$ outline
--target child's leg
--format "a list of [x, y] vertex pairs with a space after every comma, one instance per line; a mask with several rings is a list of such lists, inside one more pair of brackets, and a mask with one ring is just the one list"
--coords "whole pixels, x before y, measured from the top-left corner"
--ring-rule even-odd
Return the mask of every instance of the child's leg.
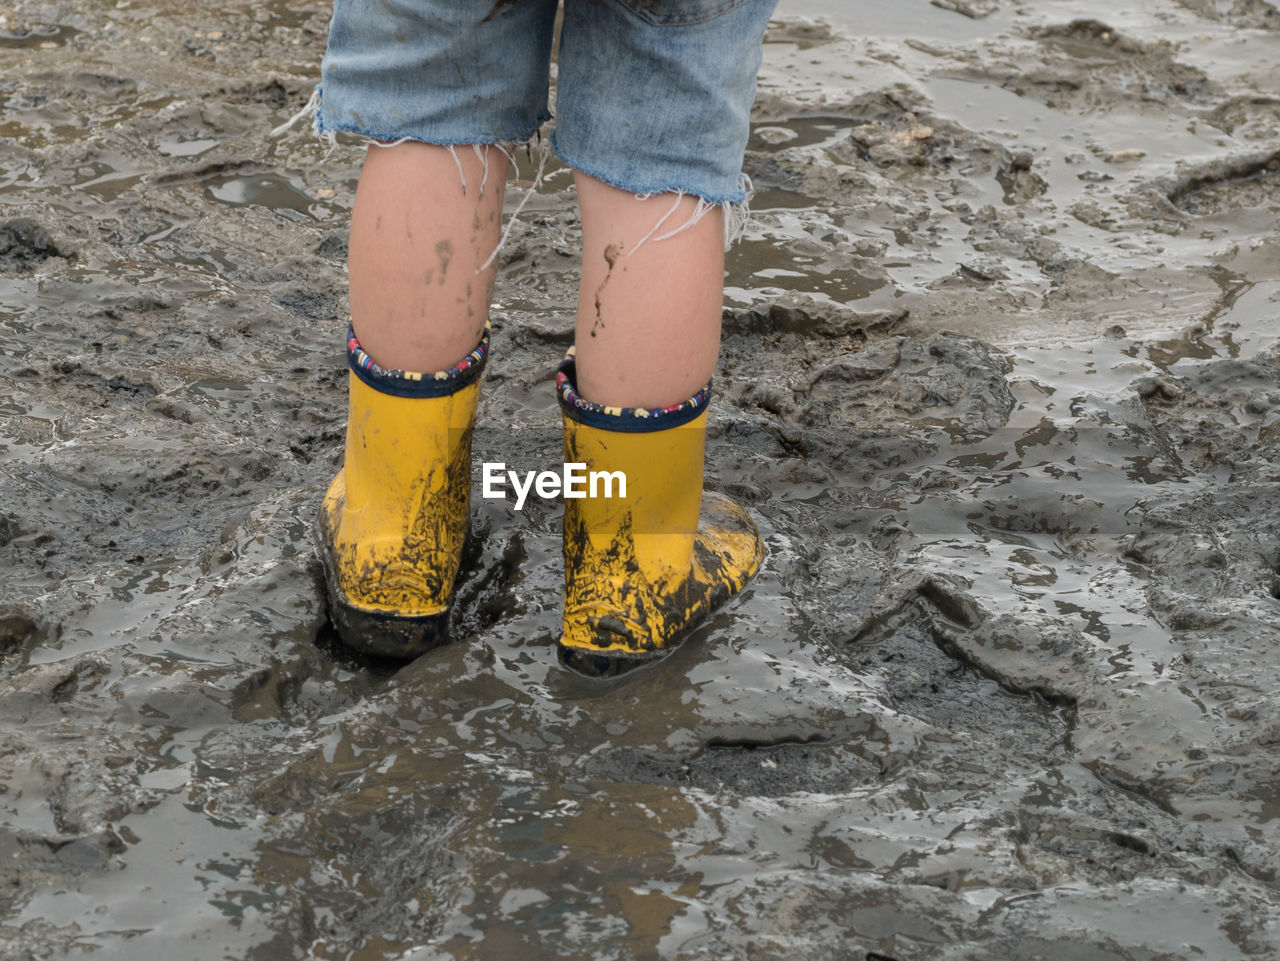
[[326, 135], [345, 130], [394, 147], [371, 146], [357, 193], [350, 240], [350, 295], [354, 336], [347, 338], [350, 402], [344, 464], [325, 495], [317, 522], [319, 555], [325, 574], [333, 623], [345, 643], [370, 653], [409, 658], [447, 641], [451, 600], [468, 525], [472, 433], [488, 346], [485, 328], [494, 268], [476, 272], [497, 246], [508, 161], [498, 145], [523, 142], [544, 122], [556, 0], [493, 4], [493, 0], [336, 0], [323, 67], [317, 126]]
[[414, 656], [447, 640], [450, 600], [468, 524], [470, 443], [488, 342], [486, 327], [494, 267], [479, 270], [498, 242], [507, 158], [500, 149], [437, 146], [408, 142], [389, 147], [370, 146], [357, 192], [349, 251], [353, 338], [348, 338], [349, 412], [344, 465], [325, 496], [318, 521], [318, 548], [329, 592], [331, 618], [344, 642], [367, 652], [399, 657]]
[[683, 402], [707, 384], [718, 348], [721, 311], [725, 209], [748, 199], [741, 172], [764, 30], [776, 0], [637, 0], [604, 4], [566, 0], [561, 38], [557, 122], [552, 141], [559, 158], [575, 170], [584, 231], [584, 251], [576, 336], [577, 374], [582, 399], [609, 406], [658, 407]]
[[475, 275], [498, 243], [504, 184], [509, 164], [498, 144], [524, 143], [548, 117], [549, 65], [557, 7], [556, 0], [533, 0], [494, 4], [493, 0], [416, 0], [394, 4], [382, 0], [335, 0], [318, 101], [317, 128], [325, 134], [352, 133], [395, 146], [370, 146], [357, 194], [350, 240], [350, 296], [354, 329], [363, 348], [382, 367], [421, 372], [436, 372], [455, 363], [476, 346], [483, 328], [494, 270]]
[[565, 606], [559, 649], [565, 662], [588, 674], [614, 674], [662, 656], [701, 618], [741, 589], [762, 564], [763, 544], [750, 515], [727, 498], [702, 491], [709, 380], [719, 348], [725, 209], [748, 199], [741, 170], [763, 33], [775, 0], [635, 0], [603, 4], [565, 0], [554, 149], [576, 171], [585, 242], [574, 354], [566, 358], [557, 376], [566, 462], [582, 463], [588, 475], [625, 478], [625, 494], [565, 499]]
[[[583, 259], [576, 328], [578, 390], [584, 397], [600, 405], [652, 408], [678, 404], [697, 392], [710, 381], [719, 347], [723, 282], [723, 213], [718, 207], [690, 225], [699, 198], [660, 193], [644, 200], [579, 172], [575, 177], [583, 227]], [[673, 231], [687, 224], [680, 232], [656, 242], [652, 237]]]
[[450, 367], [478, 344], [486, 324], [496, 265], [480, 270], [499, 242], [504, 191], [509, 162], [501, 149], [463, 145], [453, 149], [409, 141], [392, 147], [370, 146], [357, 190], [350, 235], [349, 271], [352, 324], [363, 348], [383, 367], [433, 373]]

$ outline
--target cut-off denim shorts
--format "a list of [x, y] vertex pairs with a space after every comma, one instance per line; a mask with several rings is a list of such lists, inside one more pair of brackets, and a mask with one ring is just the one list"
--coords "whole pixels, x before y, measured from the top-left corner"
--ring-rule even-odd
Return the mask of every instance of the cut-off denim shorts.
[[[740, 204], [746, 197], [742, 166], [765, 26], [778, 0], [565, 0], [558, 63], [555, 125], [551, 145], [564, 164], [604, 182], [639, 195], [679, 192], [700, 197], [709, 204]], [[318, 132], [346, 131], [384, 142], [407, 140], [443, 145], [523, 143], [550, 117], [548, 105], [550, 66], [558, 0], [336, 0], [315, 119]]]

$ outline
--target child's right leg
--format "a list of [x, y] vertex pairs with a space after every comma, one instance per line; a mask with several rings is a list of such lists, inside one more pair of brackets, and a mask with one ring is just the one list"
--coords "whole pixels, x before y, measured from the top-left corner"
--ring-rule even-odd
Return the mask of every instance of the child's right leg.
[[529, 139], [547, 117], [548, 67], [556, 0], [495, 4], [490, 0], [337, 0], [323, 67], [318, 127], [324, 132], [347, 131], [390, 146], [370, 146], [356, 198], [350, 241], [351, 336], [348, 342], [350, 401], [344, 467], [327, 491], [317, 524], [334, 623], [346, 644], [373, 653], [409, 658], [445, 641], [450, 602], [467, 526], [470, 489], [470, 442], [487, 348], [486, 322], [495, 267], [480, 269], [498, 244], [507, 160], [500, 146]]
[[350, 298], [354, 330], [363, 348], [383, 368], [434, 372], [450, 366], [475, 346], [485, 325], [495, 267], [479, 271], [498, 244], [508, 160], [502, 146], [528, 141], [548, 117], [549, 64], [557, 0], [532, 0], [496, 4], [491, 0], [335, 0], [328, 47], [323, 60], [317, 126], [326, 136], [347, 131], [390, 146], [370, 146], [358, 188], [350, 236]]
[[363, 348], [384, 367], [418, 371], [440, 371], [452, 365], [480, 341], [487, 319], [497, 265], [482, 268], [499, 243], [504, 194], [509, 162], [504, 151], [493, 147], [447, 147], [408, 141], [394, 146], [369, 146], [357, 191], [350, 230], [349, 273], [352, 326]]
[[507, 160], [501, 149], [438, 146], [408, 141], [397, 146], [370, 146], [357, 192], [349, 249], [351, 320], [348, 430], [343, 470], [330, 487], [321, 509], [319, 547], [329, 589], [331, 616], [345, 642], [364, 651], [410, 657], [446, 640], [449, 603], [467, 528], [470, 484], [470, 443], [487, 343], [486, 327], [495, 266], [484, 266], [498, 243]]

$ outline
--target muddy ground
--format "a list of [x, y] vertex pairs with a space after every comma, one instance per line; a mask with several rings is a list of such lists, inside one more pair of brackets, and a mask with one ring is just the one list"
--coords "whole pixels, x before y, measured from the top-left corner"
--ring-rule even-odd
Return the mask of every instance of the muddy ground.
[[[344, 656], [329, 630], [308, 525], [339, 460], [344, 413], [345, 232], [361, 151], [345, 143], [330, 155], [301, 127], [268, 137], [311, 93], [328, 21], [321, 0], [0, 2], [0, 940], [3, 957], [434, 959], [1273, 959], [1280, 950], [1280, 111], [1280, 11], [1264, 0], [1077, 2], [785, 0], [769, 36], [747, 168], [757, 186], [754, 223], [731, 257], [708, 482], [749, 504], [768, 542], [769, 560], [748, 591], [663, 664], [613, 683], [587, 683], [555, 664], [561, 573], [556, 509], [477, 499], [458, 643], [397, 670]], [[559, 458], [551, 375], [571, 330], [577, 223], [568, 177], [554, 177], [523, 213], [501, 258], [500, 300], [476, 459], [550, 468]]]

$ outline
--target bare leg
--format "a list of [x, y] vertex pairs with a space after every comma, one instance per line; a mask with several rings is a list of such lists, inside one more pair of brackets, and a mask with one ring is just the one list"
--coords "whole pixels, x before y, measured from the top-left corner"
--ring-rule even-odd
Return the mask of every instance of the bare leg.
[[496, 269], [494, 265], [476, 274], [499, 242], [504, 191], [509, 162], [500, 149], [480, 147], [481, 156], [469, 144], [450, 149], [408, 141], [392, 147], [369, 147], [357, 191], [350, 232], [349, 259], [350, 302], [353, 325], [364, 349], [383, 367], [427, 372], [446, 369], [460, 360], [479, 343], [487, 319]]
[[[585, 399], [608, 406], [657, 407], [681, 403], [704, 386], [713, 372], [719, 347], [723, 289], [723, 212], [716, 208], [697, 223], [662, 241], [654, 238], [685, 225], [697, 207], [697, 198], [663, 193], [643, 200], [578, 172], [575, 176], [582, 219], [584, 243], [576, 329], [578, 390]], [[637, 249], [637, 245], [669, 211], [664, 224]]]

